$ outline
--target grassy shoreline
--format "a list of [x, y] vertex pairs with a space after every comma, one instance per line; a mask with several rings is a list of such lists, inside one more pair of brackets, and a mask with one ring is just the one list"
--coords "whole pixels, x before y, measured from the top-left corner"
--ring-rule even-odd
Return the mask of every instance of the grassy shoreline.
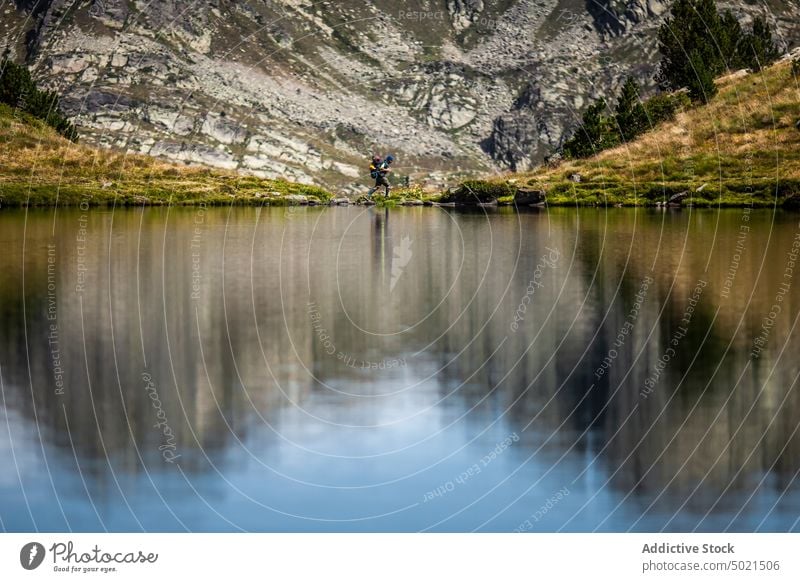
[[0, 104], [0, 205], [4, 207], [37, 206], [119, 205], [172, 205], [289, 204], [305, 198], [313, 203], [325, 203], [334, 196], [326, 190], [315, 186], [243, 175], [234, 172], [172, 163], [148, 156], [86, 146], [68, 141], [40, 120]]

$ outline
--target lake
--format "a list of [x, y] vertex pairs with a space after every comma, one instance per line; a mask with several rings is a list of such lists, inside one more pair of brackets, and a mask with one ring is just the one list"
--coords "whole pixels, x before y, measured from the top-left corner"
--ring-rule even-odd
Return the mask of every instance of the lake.
[[6, 531], [370, 531], [798, 531], [800, 518], [799, 270], [800, 215], [751, 210], [554, 209], [517, 212], [506, 209], [465, 212], [439, 208], [200, 208], [4, 210], [0, 214], [2, 331], [0, 337], [0, 527]]

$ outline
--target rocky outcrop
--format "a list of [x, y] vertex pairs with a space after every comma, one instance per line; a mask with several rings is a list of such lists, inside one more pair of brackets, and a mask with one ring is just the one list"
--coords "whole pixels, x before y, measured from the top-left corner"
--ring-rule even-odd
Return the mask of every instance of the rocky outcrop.
[[590, 0], [586, 2], [587, 9], [593, 17], [595, 25], [600, 32], [613, 36], [619, 36], [645, 20], [659, 17], [667, 11], [671, 2], [667, 0]]
[[129, 14], [129, 4], [128, 0], [92, 0], [92, 4], [89, 10], [89, 15], [112, 29], [121, 30], [125, 23]]
[[471, 26], [476, 19], [485, 8], [483, 0], [447, 0], [447, 7], [452, 20], [454, 29], [459, 32]]
[[235, 122], [223, 116], [209, 113], [206, 117], [202, 126], [202, 132], [206, 135], [220, 143], [228, 145], [235, 144], [240, 144], [244, 142], [247, 136], [247, 130]]

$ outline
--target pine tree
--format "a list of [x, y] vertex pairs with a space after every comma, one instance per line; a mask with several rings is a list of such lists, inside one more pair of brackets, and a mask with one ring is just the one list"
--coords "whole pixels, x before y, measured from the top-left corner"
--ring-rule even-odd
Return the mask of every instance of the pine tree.
[[581, 125], [563, 147], [564, 154], [573, 158], [585, 158], [593, 155], [616, 144], [618, 140], [613, 129], [611, 120], [605, 114], [608, 108], [605, 99], [601, 98], [591, 104], [584, 114]]
[[623, 141], [628, 142], [647, 130], [648, 124], [647, 113], [640, 100], [640, 88], [634, 77], [629, 77], [624, 84], [615, 111], [615, 120], [618, 130]]
[[32, 94], [36, 89], [29, 72], [26, 68], [17, 65], [9, 59], [5, 57], [0, 65], [0, 102], [4, 103], [12, 107], [19, 107], [25, 103], [27, 96]]
[[718, 90], [714, 81], [716, 75], [708, 66], [700, 51], [692, 51], [689, 58], [689, 64], [694, 73], [694, 77], [692, 81], [689, 85], [689, 96], [694, 101], [703, 103], [707, 103], [716, 95]]
[[65, 137], [73, 141], [77, 141], [77, 131], [73, 124], [61, 113], [58, 94], [52, 91], [42, 91], [38, 89], [28, 69], [11, 61], [7, 50], [0, 64], [0, 102], [43, 120]]
[[763, 68], [775, 62], [780, 55], [780, 52], [775, 44], [767, 22], [762, 17], [756, 17], [753, 22], [752, 29], [742, 40], [740, 49], [741, 59], [745, 66], [755, 71], [759, 71]]
[[728, 70], [736, 70], [745, 67], [745, 64], [741, 57], [741, 45], [743, 37], [743, 31], [739, 22], [730, 10], [726, 10], [720, 17], [720, 31], [717, 38], [721, 57]]
[[716, 39], [725, 37], [726, 50], [732, 39], [727, 39], [727, 34], [723, 32], [723, 22], [717, 10], [714, 0], [676, 0], [671, 9], [671, 15], [660, 28], [658, 35], [659, 48], [662, 56], [657, 78], [663, 88], [675, 90], [688, 86], [692, 97], [704, 95], [704, 100], [710, 98], [715, 92], [706, 82], [705, 77], [709, 76], [713, 79], [727, 68]]

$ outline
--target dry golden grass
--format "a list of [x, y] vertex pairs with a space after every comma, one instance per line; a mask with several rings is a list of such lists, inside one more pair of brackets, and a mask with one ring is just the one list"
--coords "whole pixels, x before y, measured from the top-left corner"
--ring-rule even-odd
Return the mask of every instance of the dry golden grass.
[[151, 157], [71, 143], [40, 121], [0, 104], [0, 201], [4, 206], [54, 204], [57, 198], [59, 204], [77, 204], [83, 201], [96, 204], [228, 203], [263, 203], [266, 196], [270, 203], [282, 203], [281, 195], [300, 194], [327, 200], [331, 194], [319, 188], [278, 180], [267, 180], [226, 171], [170, 163]]
[[[768, 205], [794, 194], [800, 193], [800, 129], [796, 125], [800, 119], [800, 81], [792, 75], [790, 63], [782, 62], [760, 73], [723, 80], [719, 93], [710, 104], [680, 112], [674, 121], [660, 125], [632, 142], [603, 152], [590, 159], [564, 162], [556, 168], [544, 168], [514, 176], [517, 182], [546, 190], [551, 204], [649, 204], [681, 191], [694, 191], [706, 184], [701, 193], [695, 193], [693, 203], [697, 205], [736, 205], [743, 204]], [[582, 180], [577, 184], [567, 180], [571, 174], [581, 174]]]

